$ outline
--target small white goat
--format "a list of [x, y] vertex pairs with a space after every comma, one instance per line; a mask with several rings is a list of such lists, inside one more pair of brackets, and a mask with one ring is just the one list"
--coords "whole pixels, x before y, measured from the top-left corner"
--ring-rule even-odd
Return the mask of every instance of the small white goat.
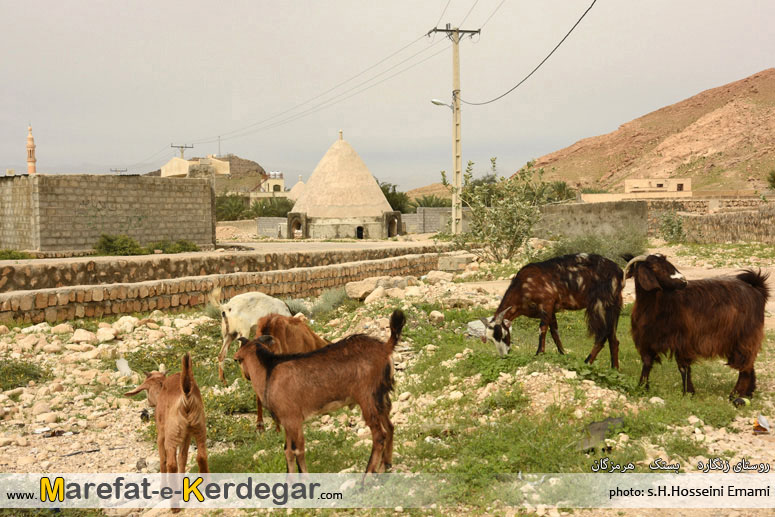
[[225, 304], [220, 303], [221, 288], [216, 288], [210, 295], [210, 302], [218, 308], [221, 315], [221, 327], [223, 342], [218, 357], [218, 367], [219, 379], [225, 383], [223, 364], [230, 345], [234, 340], [240, 337], [251, 339], [259, 320], [266, 315], [275, 313], [287, 316], [292, 316], [288, 306], [280, 300], [260, 292], [251, 292], [235, 296]]

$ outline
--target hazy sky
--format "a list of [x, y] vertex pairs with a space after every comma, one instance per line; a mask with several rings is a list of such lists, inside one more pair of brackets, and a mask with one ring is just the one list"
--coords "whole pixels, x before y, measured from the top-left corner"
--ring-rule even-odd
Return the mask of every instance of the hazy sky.
[[[306, 179], [341, 130], [376, 177], [408, 189], [439, 181], [439, 170], [451, 168], [451, 110], [430, 104], [431, 97], [451, 101], [451, 43], [442, 36], [421, 37], [437, 23], [482, 30], [481, 36], [461, 42], [461, 98], [473, 102], [489, 100], [515, 85], [550, 51], [592, 2], [579, 0], [507, 0], [485, 25], [502, 0], [282, 1], [36, 1], [0, 0], [0, 172], [10, 167], [24, 172], [27, 125], [32, 123], [40, 173], [107, 173], [111, 167], [138, 173], [157, 169], [176, 152], [168, 145], [201, 142], [222, 136], [221, 151], [257, 161], [266, 169], [284, 171], [291, 185], [300, 173]], [[474, 160], [482, 173], [495, 155], [502, 174], [513, 172], [525, 162], [588, 137], [613, 131], [622, 123], [705, 90], [752, 74], [775, 65], [775, 3], [770, 0], [599, 0], [570, 37], [533, 77], [504, 99], [484, 106], [462, 106], [463, 161]], [[218, 152], [218, 142], [199, 143], [186, 157]]]

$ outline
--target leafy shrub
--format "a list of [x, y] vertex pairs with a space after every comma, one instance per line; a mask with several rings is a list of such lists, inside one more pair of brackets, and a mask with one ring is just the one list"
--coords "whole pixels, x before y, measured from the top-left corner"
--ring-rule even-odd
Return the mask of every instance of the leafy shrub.
[[134, 239], [126, 235], [116, 235], [102, 234], [94, 248], [98, 254], [115, 256], [136, 255], [141, 255], [146, 254], [149, 252], [144, 248]]
[[564, 237], [557, 241], [549, 248], [538, 254], [540, 261], [567, 254], [580, 253], [598, 254], [608, 258], [622, 265], [626, 262], [620, 256], [628, 253], [637, 256], [644, 253], [648, 244], [646, 234], [630, 227], [625, 227], [612, 234], [586, 234], [573, 237]]
[[147, 248], [149, 252], [153, 252], [153, 250], [160, 250], [164, 253], [175, 253], [199, 251], [199, 247], [193, 242], [186, 240], [178, 240], [174, 242], [167, 240], [150, 243]]
[[336, 289], [330, 289], [323, 292], [313, 305], [311, 310], [312, 316], [315, 316], [329, 312], [337, 308], [347, 297], [346, 292], [344, 288], [340, 288]]
[[411, 213], [411, 208], [410, 199], [406, 193], [397, 191], [397, 185], [387, 182], [379, 182], [379, 185], [389, 204], [394, 211], [399, 211], [402, 213]]
[[676, 214], [673, 210], [672, 212], [664, 212], [660, 218], [660, 236], [668, 242], [673, 243], [683, 242], [685, 239], [685, 235], [681, 217]]
[[0, 260], [18, 260], [31, 259], [35, 257], [30, 254], [25, 252], [8, 249], [2, 249], [0, 252]]
[[45, 370], [35, 363], [13, 359], [4, 359], [0, 364], [0, 387], [3, 391], [12, 389], [18, 387], [27, 386], [30, 380], [37, 382], [49, 376], [49, 372]]
[[221, 312], [219, 307], [209, 302], [205, 307], [203, 312], [207, 316], [213, 319], [220, 321], [221, 317]]
[[767, 182], [769, 186], [769, 188], [775, 190], [775, 169], [774, 169], [769, 172], [769, 173], [767, 177]]
[[415, 199], [410, 202], [411, 206], [415, 208], [420, 207], [452, 207], [452, 202], [450, 198], [445, 198], [431, 194], [432, 195], [426, 195]]
[[310, 318], [312, 314], [310, 307], [308, 303], [301, 299], [286, 299], [284, 301], [293, 315], [301, 313]]
[[[474, 186], [471, 179], [472, 169], [470, 162], [464, 176], [462, 201], [471, 209], [471, 218], [467, 232], [454, 236], [453, 242], [462, 248], [473, 250], [487, 260], [499, 262], [504, 259], [511, 259], [516, 255], [540, 218], [540, 206], [547, 202], [547, 197], [552, 191], [548, 184], [542, 180], [543, 169], [535, 169], [531, 161], [512, 177], [499, 179], [494, 183], [487, 183]], [[444, 171], [442, 171], [442, 183], [448, 185]], [[494, 157], [491, 161], [494, 172], [496, 166]]]

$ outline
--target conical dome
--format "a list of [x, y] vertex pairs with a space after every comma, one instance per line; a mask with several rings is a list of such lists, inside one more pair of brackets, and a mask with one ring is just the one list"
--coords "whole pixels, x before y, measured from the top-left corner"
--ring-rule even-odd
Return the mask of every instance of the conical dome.
[[315, 168], [293, 208], [293, 212], [306, 213], [308, 217], [327, 218], [380, 217], [384, 213], [392, 210], [376, 180], [372, 175], [363, 161], [351, 146], [341, 138], [331, 146]]
[[299, 174], [299, 180], [290, 190], [286, 196], [293, 201], [297, 201], [303, 192], [305, 185], [301, 178], [303, 177]]

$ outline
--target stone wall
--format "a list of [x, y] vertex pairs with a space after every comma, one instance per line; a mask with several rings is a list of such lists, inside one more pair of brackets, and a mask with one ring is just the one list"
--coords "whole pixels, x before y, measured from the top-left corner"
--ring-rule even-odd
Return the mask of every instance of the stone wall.
[[690, 242], [709, 243], [742, 242], [752, 242], [775, 243], [775, 206], [770, 205], [751, 211], [698, 215], [685, 215], [681, 217], [686, 240]]
[[104, 315], [151, 311], [155, 309], [173, 311], [206, 303], [208, 294], [216, 287], [221, 287], [225, 299], [244, 292], [259, 291], [281, 298], [293, 298], [315, 296], [325, 290], [342, 286], [349, 282], [376, 276], [420, 276], [438, 267], [439, 253], [426, 253], [324, 266], [302, 267], [290, 270], [233, 273], [179, 278], [135, 283], [115, 283], [103, 285], [54, 288], [0, 294], [0, 321], [54, 322], [84, 317], [100, 317]]
[[[451, 216], [451, 207], [418, 207], [415, 214], [402, 214], [402, 220], [405, 225], [406, 233], [435, 233], [441, 231], [448, 231], [448, 227]], [[463, 221], [464, 229], [468, 229], [468, 222], [470, 219], [470, 208], [463, 207]]]
[[605, 235], [612, 235], [623, 231], [647, 233], [647, 204], [642, 201], [620, 201], [604, 203], [579, 203], [546, 205], [542, 211], [542, 219], [532, 232], [534, 236], [546, 239], [553, 239], [560, 236], [571, 237], [588, 234]]
[[145, 244], [166, 239], [173, 240], [186, 239], [202, 247], [213, 247], [215, 242], [214, 193], [210, 181], [205, 179], [181, 179], [139, 176], [83, 175], [36, 175], [1, 179], [2, 214], [11, 213], [3, 222], [0, 247], [41, 251], [84, 250], [92, 249], [102, 233], [126, 234]]
[[717, 212], [748, 210], [768, 205], [767, 201], [759, 198], [714, 198], [698, 199], [694, 198], [681, 200], [650, 200], [646, 201], [648, 208], [648, 229], [650, 237], [659, 235], [661, 220], [665, 213], [681, 212], [699, 215]]
[[448, 249], [448, 245], [435, 246], [378, 248], [356, 250], [278, 253], [232, 252], [137, 256], [133, 257], [90, 257], [65, 260], [60, 259], [41, 261], [32, 260], [22, 261], [0, 261], [0, 292], [51, 288], [69, 286], [140, 282], [185, 277], [205, 276], [222, 273], [259, 272], [326, 265], [394, 257], [411, 253], [418, 254], [442, 251]]

